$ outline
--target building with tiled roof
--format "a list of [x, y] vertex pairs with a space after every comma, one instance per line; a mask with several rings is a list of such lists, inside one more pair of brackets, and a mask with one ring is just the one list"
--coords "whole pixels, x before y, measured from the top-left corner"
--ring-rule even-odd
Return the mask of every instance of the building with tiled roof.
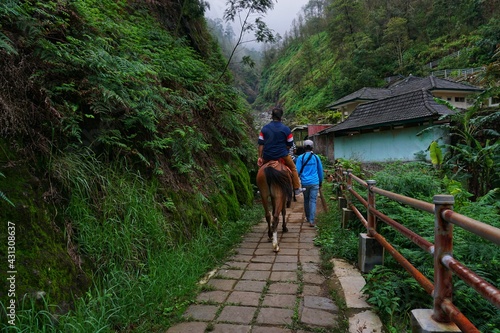
[[441, 130], [423, 131], [429, 127], [442, 121], [441, 117], [451, 114], [452, 110], [443, 104], [436, 102], [435, 97], [444, 100], [457, 109], [465, 109], [471, 106], [473, 101], [470, 97], [482, 91], [480, 88], [457, 82], [431, 76], [424, 78], [416, 77], [410, 76], [396, 82], [385, 88], [364, 88], [342, 98], [330, 105], [331, 109], [342, 111], [345, 117], [342, 122], [320, 132], [315, 135], [312, 139], [318, 143], [316, 152], [325, 155], [331, 160], [339, 158], [354, 159], [366, 162], [377, 162], [391, 160], [399, 160], [410, 161], [425, 156], [428, 147], [433, 140], [442, 143], [448, 142], [449, 134]]
[[448, 102], [456, 108], [466, 109], [473, 105], [473, 100], [469, 99], [469, 96], [482, 92], [483, 89], [467, 84], [453, 81], [446, 79], [431, 76], [424, 78], [409, 76], [409, 77], [390, 86], [389, 88], [392, 92], [392, 95], [398, 95], [417, 90], [424, 89], [432, 93], [434, 97], [439, 98]]
[[430, 76], [423, 78], [417, 77], [410, 75], [410, 76], [402, 80], [392, 84], [388, 89], [392, 91], [392, 95], [396, 95], [407, 92], [421, 89], [425, 89], [429, 91], [452, 92], [459, 92], [472, 93], [481, 92], [483, 89], [467, 84], [446, 79]]
[[359, 105], [413, 91], [424, 89], [432, 93], [434, 97], [442, 99], [448, 102], [455, 107], [465, 109], [472, 105], [472, 101], [466, 97], [483, 91], [480, 88], [466, 84], [432, 76], [422, 78], [411, 75], [396, 82], [385, 88], [363, 88], [339, 99], [326, 107], [329, 109], [341, 112], [341, 121], [344, 121], [354, 110]]
[[421, 89], [364, 104], [358, 106], [347, 120], [323, 131], [323, 133], [336, 133], [340, 135], [348, 134], [352, 132], [371, 131], [385, 126], [390, 127], [412, 125], [416, 123], [434, 121], [444, 115], [452, 114], [453, 111], [446, 106], [436, 102], [430, 92], [424, 89]]
[[358, 105], [365, 103], [370, 102], [388, 97], [392, 95], [392, 93], [389, 89], [383, 88], [368, 88], [366, 87], [346, 96], [327, 106], [327, 108], [341, 111], [341, 121], [344, 121], [347, 117]]

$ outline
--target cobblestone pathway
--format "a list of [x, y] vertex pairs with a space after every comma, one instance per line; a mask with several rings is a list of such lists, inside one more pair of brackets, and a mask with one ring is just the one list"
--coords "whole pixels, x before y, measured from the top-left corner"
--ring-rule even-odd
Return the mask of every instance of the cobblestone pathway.
[[[313, 241], [317, 230], [304, 221], [302, 194], [287, 210], [288, 233], [282, 233], [280, 222], [278, 237], [281, 251], [275, 255], [267, 236], [267, 224], [264, 219], [245, 236], [235, 255], [219, 268], [207, 282], [207, 289], [198, 295], [196, 304], [191, 305], [184, 314], [187, 321], [170, 328], [166, 333], [290, 333], [327, 332], [336, 331], [338, 306], [329, 298], [328, 278], [319, 273], [319, 248], [314, 246]], [[318, 199], [318, 211], [322, 204]]]
[[[379, 333], [383, 330], [380, 320], [371, 310], [361, 292], [365, 282], [358, 270], [343, 260], [333, 259], [334, 273], [332, 277], [321, 275], [319, 271], [320, 258], [319, 248], [314, 246], [313, 241], [317, 230], [304, 221], [303, 198], [301, 194], [287, 211], [287, 233], [282, 233], [280, 222], [278, 235], [280, 252], [276, 254], [267, 238], [267, 224], [264, 219], [247, 234], [233, 256], [208, 279], [206, 291], [201, 292], [196, 299], [196, 303], [190, 306], [184, 314], [186, 321], [170, 328], [166, 333], [289, 333], [340, 332], [338, 324], [338, 308], [328, 295], [333, 277], [341, 288], [346, 302], [349, 327], [345, 332], [356, 333]], [[318, 214], [322, 209], [321, 202], [318, 197]]]

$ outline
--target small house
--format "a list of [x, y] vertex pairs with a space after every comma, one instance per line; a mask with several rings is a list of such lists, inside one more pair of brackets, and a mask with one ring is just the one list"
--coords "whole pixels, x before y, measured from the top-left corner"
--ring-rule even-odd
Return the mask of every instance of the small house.
[[434, 130], [418, 135], [423, 130], [433, 125], [442, 123], [441, 117], [454, 113], [451, 109], [444, 105], [437, 103], [431, 93], [424, 89], [422, 89], [360, 105], [356, 108], [346, 121], [321, 132], [321, 136], [334, 136], [334, 158], [354, 159], [366, 162], [379, 162], [391, 160], [401, 160], [408, 161], [415, 160], [417, 153], [425, 151], [433, 140], [443, 143], [449, 140], [448, 134], [442, 130]]
[[311, 139], [320, 144], [316, 152], [326, 156], [332, 161], [337, 158], [356, 159], [365, 162], [375, 162], [391, 160], [403, 160], [408, 161], [417, 159], [416, 154], [425, 151], [433, 140], [443, 143], [449, 139], [448, 134], [438, 130], [421, 132], [426, 128], [442, 122], [441, 117], [452, 113], [451, 109], [446, 106], [436, 102], [435, 97], [444, 100], [459, 110], [469, 108], [474, 101], [469, 97], [482, 91], [480, 88], [432, 76], [422, 78], [411, 75], [384, 88], [364, 88], [337, 101], [330, 105], [331, 109], [341, 111], [345, 120], [340, 123], [315, 134]]

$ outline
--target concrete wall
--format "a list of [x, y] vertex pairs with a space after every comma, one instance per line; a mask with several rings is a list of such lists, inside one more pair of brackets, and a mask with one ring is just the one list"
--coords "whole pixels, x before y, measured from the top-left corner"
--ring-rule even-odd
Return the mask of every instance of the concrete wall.
[[[449, 141], [449, 136], [440, 129], [434, 129], [419, 136], [415, 135], [428, 126], [420, 126], [407, 128], [397, 129], [346, 136], [335, 137], [334, 144], [334, 158], [355, 159], [364, 162], [381, 162], [395, 160], [411, 161], [416, 160], [415, 153], [421, 151], [425, 151], [433, 140], [438, 140], [439, 144]], [[430, 160], [428, 151], [426, 158]]]
[[331, 162], [335, 161], [334, 160], [334, 138], [333, 134], [329, 133], [329, 134], [318, 135], [311, 138], [314, 142], [314, 151], [316, 154], [320, 154], [325, 156]]
[[[460, 92], [433, 92], [433, 96], [444, 100], [448, 102], [453, 106], [457, 108], [467, 109], [473, 105], [474, 100], [470, 98], [470, 93]], [[463, 100], [458, 100], [461, 99]]]

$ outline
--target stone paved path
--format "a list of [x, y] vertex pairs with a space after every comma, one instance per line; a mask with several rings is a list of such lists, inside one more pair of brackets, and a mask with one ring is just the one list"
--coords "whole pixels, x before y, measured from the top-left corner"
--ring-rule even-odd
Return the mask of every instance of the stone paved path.
[[[314, 246], [313, 240], [316, 235], [316, 228], [310, 227], [308, 223], [303, 221], [303, 197], [301, 194], [287, 211], [288, 233], [282, 233], [280, 223], [278, 236], [280, 247], [280, 253], [274, 253], [267, 236], [267, 224], [264, 219], [244, 237], [235, 255], [228, 260], [225, 265], [216, 270], [206, 283], [207, 288], [198, 295], [196, 304], [191, 305], [184, 314], [186, 321], [170, 328], [166, 333], [280, 333], [337, 332], [338, 307], [329, 297], [328, 283], [329, 277], [322, 275], [319, 271], [319, 248]], [[321, 209], [321, 203], [318, 199], [318, 213]]]

